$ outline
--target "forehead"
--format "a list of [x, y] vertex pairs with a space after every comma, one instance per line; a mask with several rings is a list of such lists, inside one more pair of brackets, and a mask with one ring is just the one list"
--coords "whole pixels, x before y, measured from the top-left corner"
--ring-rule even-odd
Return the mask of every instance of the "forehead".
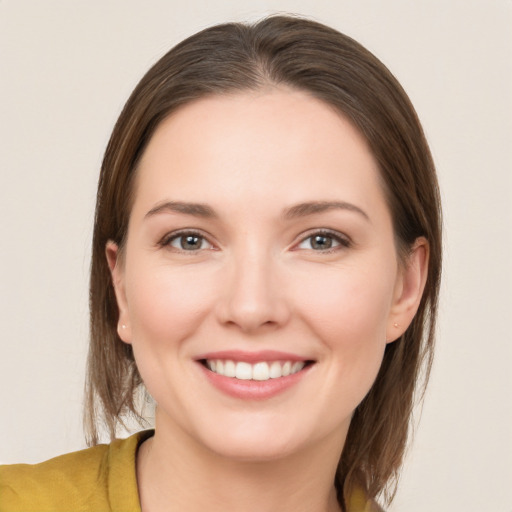
[[136, 203], [161, 200], [165, 194], [179, 193], [183, 200], [215, 201], [232, 199], [243, 196], [248, 200], [274, 196], [290, 202], [301, 202], [317, 195], [326, 200], [348, 199], [365, 203], [372, 201], [367, 193], [382, 195], [377, 165], [364, 138], [347, 119], [330, 106], [304, 92], [290, 89], [275, 88], [268, 90], [207, 97], [186, 105], [168, 117], [158, 126], [143, 155], [138, 168], [135, 193]]

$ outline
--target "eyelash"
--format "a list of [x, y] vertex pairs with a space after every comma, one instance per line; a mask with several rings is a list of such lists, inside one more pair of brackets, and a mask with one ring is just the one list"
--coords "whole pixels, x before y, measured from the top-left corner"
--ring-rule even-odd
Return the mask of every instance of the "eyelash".
[[214, 245], [209, 242], [207, 237], [202, 233], [198, 231], [190, 230], [185, 230], [183, 231], [173, 232], [166, 235], [162, 238], [158, 244], [161, 247], [171, 247], [175, 250], [179, 252], [186, 253], [196, 253], [203, 249], [188, 250], [183, 248], [173, 247], [171, 244], [172, 242], [181, 238], [190, 237], [196, 237], [207, 243], [211, 246]]
[[[309, 240], [311, 240], [315, 237], [322, 237], [330, 239], [337, 244], [332, 248], [315, 250], [314, 248], [304, 248], [307, 250], [324, 254], [328, 254], [344, 248], [350, 248], [352, 244], [351, 240], [337, 232], [326, 229], [312, 232], [305, 236], [295, 245], [293, 250], [298, 250], [300, 245]], [[171, 245], [172, 242], [186, 237], [196, 237], [212, 246], [207, 237], [202, 232], [191, 230], [185, 230], [167, 234], [157, 243], [161, 247], [171, 247], [178, 252], [187, 253], [196, 253], [204, 249], [203, 248], [187, 250], [187, 249], [175, 247]], [[211, 246], [208, 250], [212, 250]]]
[[316, 250], [312, 248], [306, 250], [323, 254], [329, 254], [338, 250], [349, 248], [352, 246], [351, 240], [347, 237], [335, 231], [327, 230], [322, 230], [311, 232], [306, 236], [301, 239], [299, 243], [295, 245], [296, 248], [308, 240], [311, 240], [315, 237], [324, 237], [330, 239], [338, 244], [333, 247], [329, 247], [328, 249], [324, 249]]

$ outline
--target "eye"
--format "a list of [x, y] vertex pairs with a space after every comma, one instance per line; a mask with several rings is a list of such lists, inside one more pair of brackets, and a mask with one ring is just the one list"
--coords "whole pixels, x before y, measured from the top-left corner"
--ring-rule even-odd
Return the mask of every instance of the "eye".
[[164, 246], [169, 246], [180, 251], [193, 252], [213, 248], [212, 244], [203, 236], [201, 234], [194, 232], [182, 232], [177, 234], [173, 234], [163, 239], [161, 245]]
[[349, 247], [350, 243], [347, 239], [337, 234], [329, 232], [317, 232], [305, 238], [297, 245], [297, 248], [316, 251], [326, 251], [334, 250], [339, 247]]

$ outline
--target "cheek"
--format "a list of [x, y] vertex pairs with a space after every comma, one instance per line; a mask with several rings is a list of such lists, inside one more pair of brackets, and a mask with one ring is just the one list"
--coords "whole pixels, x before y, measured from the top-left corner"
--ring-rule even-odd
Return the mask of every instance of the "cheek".
[[165, 341], [175, 343], [184, 338], [195, 329], [207, 311], [214, 297], [212, 280], [206, 275], [199, 276], [195, 268], [191, 266], [172, 269], [167, 265], [149, 266], [145, 271], [138, 270], [133, 276], [127, 275], [127, 290], [128, 308], [132, 329], [134, 343], [144, 341], [148, 343]]
[[376, 269], [369, 272], [363, 272], [359, 269], [353, 268], [338, 269], [334, 268], [326, 272], [305, 274], [300, 280], [302, 287], [294, 289], [294, 294], [299, 297], [298, 301], [302, 316], [313, 327], [321, 332], [324, 339], [341, 342], [359, 339], [361, 343], [366, 339], [376, 338], [385, 340], [387, 321], [392, 302], [394, 286], [393, 272], [388, 269]]
[[301, 302], [301, 317], [314, 335], [323, 345], [323, 353], [329, 364], [327, 369], [326, 382], [337, 384], [325, 390], [337, 404], [341, 389], [345, 398], [344, 408], [347, 404], [352, 411], [360, 402], [372, 386], [380, 367], [386, 345], [386, 331], [389, 312], [392, 302], [394, 281], [388, 278], [382, 279], [382, 269], [364, 273], [344, 269], [344, 271], [334, 271], [325, 276], [316, 275], [316, 279], [305, 278]]
[[[172, 268], [168, 265], [140, 265], [132, 275], [127, 271], [127, 292], [128, 306], [132, 335], [132, 345], [138, 369], [149, 392], [157, 403], [168, 403], [167, 407], [177, 418], [181, 413], [181, 408], [187, 408], [180, 393], [183, 387], [180, 383], [187, 375], [190, 370], [189, 361], [194, 345], [187, 341], [193, 338], [209, 309], [212, 301], [213, 282], [208, 276], [202, 275], [191, 267]], [[188, 389], [187, 394], [193, 397], [193, 391]]]

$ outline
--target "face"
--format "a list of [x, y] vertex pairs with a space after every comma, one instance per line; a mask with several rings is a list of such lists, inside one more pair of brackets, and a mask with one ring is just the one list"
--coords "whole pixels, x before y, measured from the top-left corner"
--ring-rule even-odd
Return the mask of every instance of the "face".
[[422, 277], [414, 261], [407, 272], [398, 263], [390, 214], [380, 182], [377, 166], [363, 138], [350, 123], [327, 105], [300, 92], [276, 88], [271, 91], [206, 98], [186, 106], [161, 123], [147, 147], [137, 171], [134, 202], [122, 258], [113, 242], [107, 246], [107, 256], [112, 270], [120, 312], [119, 333], [124, 342], [132, 344], [138, 368], [147, 387], [157, 403], [156, 430], [223, 456], [249, 459], [276, 458], [322, 446], [341, 450], [353, 411], [368, 392], [379, 370], [385, 346], [402, 334], [411, 319], [419, 300]]

